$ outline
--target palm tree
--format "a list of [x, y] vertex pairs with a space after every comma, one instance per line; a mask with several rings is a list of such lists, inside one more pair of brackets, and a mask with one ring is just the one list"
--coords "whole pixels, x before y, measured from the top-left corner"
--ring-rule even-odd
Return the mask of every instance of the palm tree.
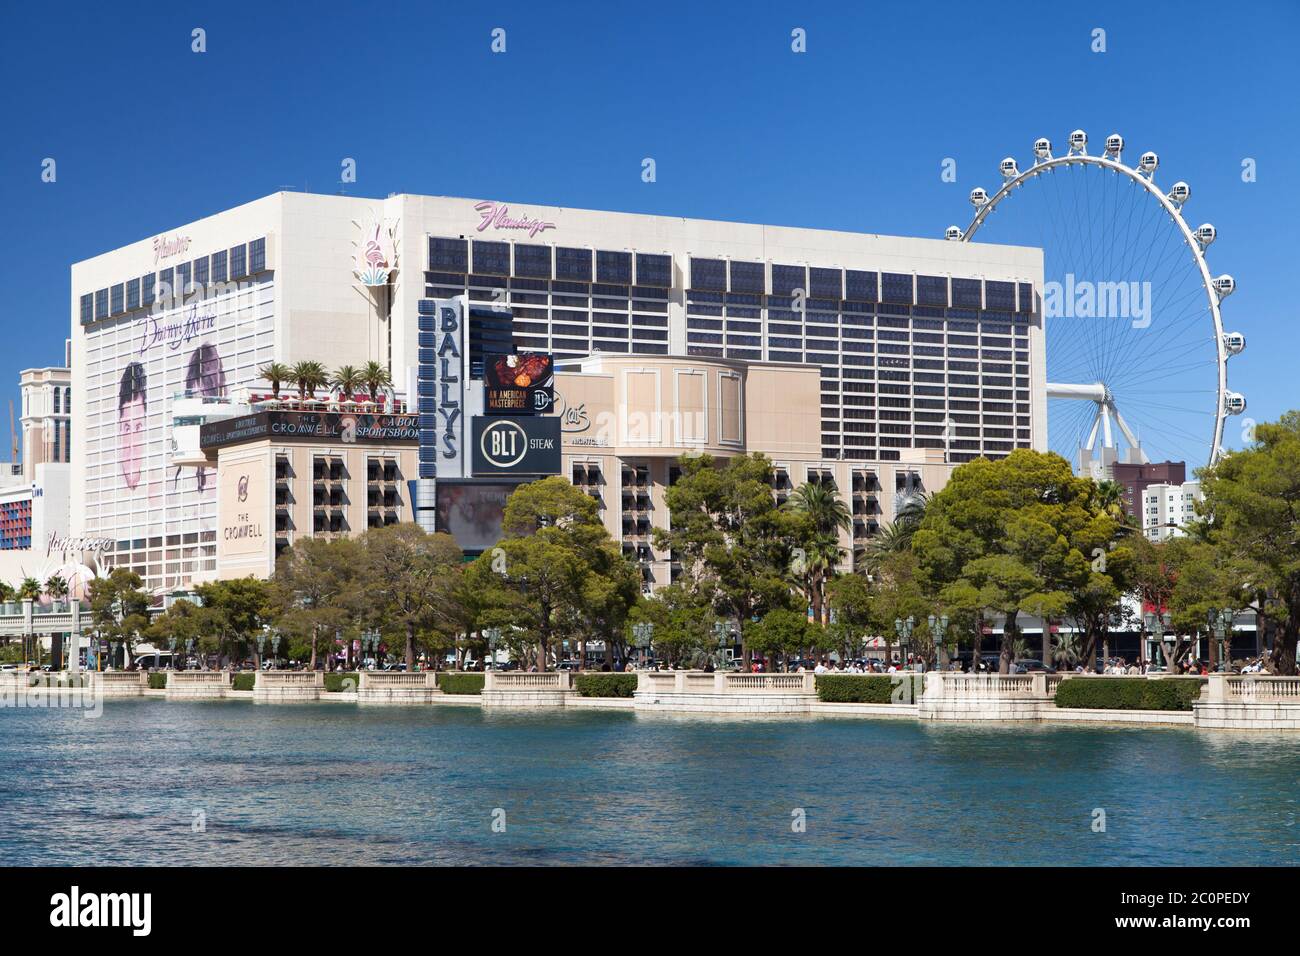
[[1122, 484], [1113, 480], [1108, 479], [1097, 482], [1096, 489], [1097, 503], [1101, 511], [1116, 519], [1122, 518], [1125, 512], [1123, 501], [1123, 494], [1124, 488]]
[[1052, 663], [1059, 668], [1072, 668], [1077, 664], [1080, 658], [1080, 650], [1078, 637], [1074, 634], [1059, 633], [1056, 643], [1052, 651]]
[[278, 400], [282, 383], [293, 380], [293, 369], [284, 363], [272, 362], [258, 369], [258, 374], [271, 385], [273, 398]]
[[34, 601], [39, 600], [43, 590], [41, 582], [37, 579], [33, 577], [27, 577], [22, 580], [17, 590], [16, 596], [19, 601], [30, 600]]
[[383, 363], [373, 360], [366, 363], [359, 372], [360, 383], [366, 387], [372, 402], [377, 402], [379, 390], [392, 387], [392, 375]]
[[870, 539], [865, 547], [865, 557], [867, 570], [874, 573], [891, 556], [910, 550], [914, 533], [920, 525], [929, 502], [929, 495], [919, 492], [908, 496], [897, 510], [894, 521]]
[[812, 527], [812, 536], [805, 544], [804, 566], [801, 571], [807, 582], [807, 590], [815, 621], [822, 624], [825, 602], [825, 581], [833, 575], [842, 555], [838, 542], [841, 531], [850, 532], [852, 527], [852, 518], [848, 507], [832, 485], [819, 482], [805, 482], [794, 491], [783, 507], [808, 516]]
[[332, 384], [338, 391], [343, 398], [350, 398], [364, 383], [361, 371], [351, 365], [345, 365], [338, 368], [333, 374]]
[[314, 397], [315, 390], [328, 384], [329, 377], [322, 363], [312, 360], [297, 362], [291, 369], [291, 376], [298, 386], [300, 398]]
[[44, 585], [45, 592], [54, 602], [60, 602], [66, 599], [69, 593], [69, 587], [67, 582], [61, 575], [56, 573], [50, 576], [46, 581]]

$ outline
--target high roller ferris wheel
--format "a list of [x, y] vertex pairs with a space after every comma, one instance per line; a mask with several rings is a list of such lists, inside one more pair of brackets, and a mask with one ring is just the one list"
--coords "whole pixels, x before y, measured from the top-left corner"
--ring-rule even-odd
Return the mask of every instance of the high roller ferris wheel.
[[[1236, 287], [1231, 275], [1212, 276], [1205, 253], [1218, 234], [1210, 222], [1191, 229], [1182, 213], [1192, 194], [1187, 182], [1175, 182], [1166, 192], [1156, 185], [1158, 154], [1144, 151], [1134, 167], [1123, 163], [1124, 139], [1118, 133], [1107, 136], [1103, 154], [1089, 154], [1087, 133], [1074, 130], [1065, 155], [1054, 156], [1048, 138], [1034, 141], [1032, 166], [1022, 171], [1014, 156], [1000, 162], [1001, 187], [991, 194], [979, 186], [969, 193], [975, 216], [964, 230], [953, 224], [944, 233], [950, 241], [970, 242], [982, 228], [999, 242], [1034, 245], [1044, 248], [1043, 318], [1046, 348], [1049, 446], [1095, 478], [1108, 477], [1114, 461], [1148, 463], [1151, 453], [1196, 464], [1211, 464], [1221, 455], [1226, 417], [1244, 412], [1246, 399], [1227, 387], [1228, 359], [1245, 349], [1244, 335], [1224, 330], [1221, 306]], [[1019, 213], [993, 218], [1005, 205]], [[1040, 180], [1038, 189], [1023, 188]]]

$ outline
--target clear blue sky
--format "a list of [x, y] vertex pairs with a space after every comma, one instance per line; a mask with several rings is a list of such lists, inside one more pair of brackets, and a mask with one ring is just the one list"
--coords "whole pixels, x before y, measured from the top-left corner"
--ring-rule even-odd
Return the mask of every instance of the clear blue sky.
[[[1219, 226], [1211, 263], [1239, 281], [1227, 324], [1246, 333], [1251, 347], [1232, 364], [1231, 383], [1248, 395], [1251, 415], [1262, 420], [1300, 405], [1296, 359], [1296, 229], [1300, 211], [1300, 128], [1295, 69], [1300, 7], [1296, 2], [1009, 5], [930, 2], [850, 4], [241, 3], [7, 4], [0, 16], [0, 173], [0, 325], [10, 346], [0, 357], [0, 379], [14, 395], [19, 368], [59, 362], [69, 326], [69, 264], [284, 187], [336, 192], [343, 157], [358, 161], [353, 194], [424, 193], [932, 237], [968, 217], [968, 189], [995, 184], [997, 161], [1009, 152], [1027, 160], [1033, 137], [1047, 134], [1059, 145], [1076, 125], [1090, 131], [1095, 145], [1117, 128], [1135, 149], [1158, 148], [1165, 182], [1185, 178], [1195, 190], [1190, 218]], [[507, 54], [489, 51], [493, 27], [507, 30]], [[791, 53], [791, 29], [807, 30], [807, 54]], [[1257, 160], [1258, 181], [1241, 182], [1241, 158]], [[207, 31], [207, 53], [190, 52], [194, 27]], [[957, 160], [957, 183], [939, 179], [944, 157]], [[41, 183], [41, 162], [57, 160], [57, 183]], [[1106, 29], [1107, 53], [1090, 51], [1094, 27]], [[657, 183], [641, 182], [641, 160], [657, 162]]]

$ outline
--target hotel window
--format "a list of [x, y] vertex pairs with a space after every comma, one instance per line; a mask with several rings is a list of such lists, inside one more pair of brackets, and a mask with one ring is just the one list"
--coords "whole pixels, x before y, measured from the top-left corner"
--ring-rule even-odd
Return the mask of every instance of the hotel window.
[[948, 281], [946, 277], [937, 276], [919, 275], [916, 280], [917, 290], [917, 303], [923, 305], [944, 307], [948, 306]]
[[107, 318], [109, 311], [109, 293], [108, 289], [100, 289], [95, 294], [95, 313], [94, 318], [97, 320]]
[[809, 271], [809, 296], [835, 300], [836, 306], [843, 297], [842, 274], [840, 269], [812, 267]]
[[126, 281], [126, 309], [129, 311], [138, 309], [140, 306], [140, 280], [137, 278]]
[[264, 237], [251, 241], [248, 248], [249, 266], [249, 275], [255, 275], [266, 269], [266, 262], [265, 249], [266, 241]]
[[177, 290], [174, 288], [174, 269], [169, 268], [158, 272], [158, 290], [160, 295], [174, 297]]
[[690, 262], [690, 287], [693, 289], [726, 292], [726, 264], [724, 260], [691, 257]]
[[234, 247], [229, 250], [229, 271], [231, 280], [242, 278], [247, 276], [247, 270], [246, 247], [243, 243]]
[[672, 267], [671, 256], [651, 254], [636, 253], [636, 285], [641, 286], [664, 288], [672, 288]]
[[729, 263], [730, 287], [732, 292], [759, 295], [765, 293], [765, 265], [760, 262], [733, 261]]
[[464, 239], [452, 238], [428, 237], [428, 270], [450, 273], [464, 274], [469, 272], [468, 257], [468, 241]]
[[93, 294], [85, 294], [80, 297], [80, 321], [84, 324], [93, 321]]
[[211, 257], [211, 265], [212, 281], [218, 283], [223, 283], [228, 281], [227, 270], [227, 253], [224, 251], [214, 253]]
[[499, 242], [475, 240], [472, 245], [473, 260], [472, 267], [475, 274], [490, 275], [510, 275], [510, 245], [505, 242]]
[[875, 302], [877, 298], [877, 273], [852, 270], [847, 270], [845, 276], [845, 299], [863, 302]]
[[913, 304], [913, 276], [908, 274], [881, 273], [882, 301], [886, 303], [896, 303], [909, 305]]
[[149, 307], [155, 302], [155, 292], [156, 276], [152, 272], [141, 277], [141, 303], [142, 307]]
[[207, 256], [194, 260], [192, 264], [192, 273], [194, 283], [201, 288], [207, 285], [209, 281], [209, 260]]
[[118, 314], [124, 311], [124, 287], [121, 283], [111, 287], [111, 314]]
[[632, 280], [632, 257], [630, 252], [622, 252], [598, 250], [596, 254], [596, 274], [598, 282], [625, 285], [630, 284]]
[[550, 246], [533, 244], [516, 243], [514, 247], [515, 269], [515, 275], [538, 278], [552, 278], [552, 254]]
[[772, 265], [772, 296], [784, 296], [793, 295], [796, 289], [807, 292], [806, 270], [803, 266], [781, 265]]
[[176, 275], [177, 291], [184, 296], [191, 288], [191, 265], [189, 262], [181, 263], [176, 266]]
[[592, 249], [557, 247], [555, 251], [555, 274], [557, 279], [590, 283], [592, 279]]
[[977, 279], [964, 279], [954, 278], [952, 282], [953, 307], [978, 309], [982, 307], [982, 298], [981, 281]]

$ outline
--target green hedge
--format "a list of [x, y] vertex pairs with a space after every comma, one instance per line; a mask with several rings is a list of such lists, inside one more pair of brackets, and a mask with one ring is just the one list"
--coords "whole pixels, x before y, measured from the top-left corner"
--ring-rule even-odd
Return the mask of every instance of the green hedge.
[[324, 691], [329, 692], [355, 692], [359, 686], [359, 677], [357, 672], [329, 672], [324, 675]]
[[149, 689], [158, 690], [165, 690], [167, 685], [168, 675], [166, 672], [150, 672], [148, 675], [148, 685]]
[[257, 674], [253, 672], [239, 672], [232, 675], [231, 689], [237, 691], [252, 691], [255, 685]]
[[846, 703], [914, 703], [924, 689], [924, 675], [904, 673], [891, 675], [879, 674], [866, 675], [850, 674], [819, 675], [815, 677], [815, 686], [819, 700], [823, 702]]
[[1154, 679], [1138, 678], [1077, 677], [1064, 680], [1059, 684], [1055, 697], [1056, 706], [1062, 708], [1179, 711], [1190, 711], [1194, 700], [1199, 697], [1203, 680], [1195, 677], [1181, 678], [1175, 677]]
[[579, 695], [586, 697], [631, 698], [638, 685], [638, 677], [635, 673], [598, 672], [594, 673], [580, 673], [575, 676], [575, 687]]
[[484, 675], [480, 673], [438, 672], [436, 679], [437, 685], [445, 694], [470, 695], [477, 695], [482, 693], [484, 682]]

